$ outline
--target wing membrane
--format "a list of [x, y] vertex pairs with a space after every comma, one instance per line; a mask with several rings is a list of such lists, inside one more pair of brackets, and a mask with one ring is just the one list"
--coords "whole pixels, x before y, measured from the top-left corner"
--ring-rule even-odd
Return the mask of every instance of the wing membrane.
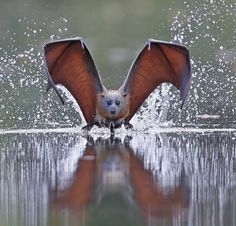
[[128, 122], [132, 118], [135, 113], [149, 95], [159, 85], [164, 82], [173, 84], [176, 88], [180, 90], [180, 95], [182, 102], [181, 108], [182, 107], [187, 95], [190, 86], [191, 76], [191, 70], [189, 53], [186, 47], [179, 45], [150, 39], [138, 56], [132, 65], [127, 77], [124, 83], [120, 89], [121, 90], [129, 95], [130, 101], [130, 112], [127, 118]]
[[80, 107], [87, 123], [92, 121], [96, 113], [95, 104], [96, 106], [96, 95], [103, 92], [105, 88], [103, 85], [95, 64], [86, 46], [81, 38], [74, 39], [69, 39], [53, 42], [48, 43], [44, 46], [45, 56], [45, 60], [47, 65], [48, 73], [48, 90], [51, 86], [57, 93], [60, 96], [55, 86], [55, 85], [60, 84], [67, 88], [69, 92], [73, 95]]

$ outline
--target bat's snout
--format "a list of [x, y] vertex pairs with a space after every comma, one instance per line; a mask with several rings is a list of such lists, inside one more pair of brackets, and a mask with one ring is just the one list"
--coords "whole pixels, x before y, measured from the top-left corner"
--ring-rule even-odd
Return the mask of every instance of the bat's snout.
[[115, 115], [116, 114], [116, 110], [112, 110], [109, 112], [113, 115]]

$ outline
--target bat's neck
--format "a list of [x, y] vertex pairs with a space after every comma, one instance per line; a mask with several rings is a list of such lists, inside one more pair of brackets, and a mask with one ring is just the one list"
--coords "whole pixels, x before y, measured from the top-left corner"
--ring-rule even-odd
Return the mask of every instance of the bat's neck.
[[123, 123], [124, 125], [125, 119], [126, 118], [113, 119], [109, 118], [105, 118], [101, 116], [98, 113], [95, 118], [96, 123], [100, 126], [104, 126], [110, 128], [112, 125], [115, 128], [117, 128], [121, 126]]

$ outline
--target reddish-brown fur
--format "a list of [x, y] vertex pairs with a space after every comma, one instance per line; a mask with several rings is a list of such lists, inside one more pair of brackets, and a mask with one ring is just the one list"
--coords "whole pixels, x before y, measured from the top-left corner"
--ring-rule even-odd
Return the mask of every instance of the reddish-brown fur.
[[130, 96], [128, 95], [126, 95], [125, 100], [125, 107], [120, 113], [115, 115], [115, 117], [109, 112], [108, 112], [102, 108], [101, 103], [102, 96], [99, 93], [96, 98], [96, 111], [99, 116], [105, 119], [110, 120], [114, 120], [114, 121], [126, 118], [128, 116], [130, 107], [130, 102], [129, 104]]

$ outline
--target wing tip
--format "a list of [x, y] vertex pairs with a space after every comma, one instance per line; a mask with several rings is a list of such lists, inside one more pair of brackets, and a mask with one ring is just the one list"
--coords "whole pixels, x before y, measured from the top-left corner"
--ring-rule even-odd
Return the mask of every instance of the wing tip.
[[79, 36], [75, 37], [69, 38], [54, 40], [51, 40], [43, 44], [42, 47], [44, 51], [44, 60], [46, 55], [46, 49], [48, 45], [49, 47], [49, 45], [58, 43], [63, 42], [67, 42], [69, 41], [74, 42], [78, 41], [77, 42], [79, 41], [80, 42], [83, 49], [85, 48], [85, 43], [83, 38]]
[[187, 66], [187, 72], [185, 72], [185, 76], [182, 77], [182, 79], [180, 87], [180, 94], [182, 102], [181, 106], [181, 110], [187, 97], [190, 89], [192, 77], [191, 66], [190, 54], [188, 50], [189, 49], [185, 49], [187, 50], [187, 55], [188, 53], [187, 57], [188, 65], [187, 63], [188, 68]]
[[180, 108], [181, 109], [182, 109], [186, 99], [187, 99], [188, 94], [190, 89], [191, 81], [191, 77], [190, 79], [187, 84], [188, 85], [184, 85], [186, 86], [180, 88], [180, 97], [182, 102]]
[[45, 93], [49, 93], [48, 92], [52, 87], [53, 89], [56, 93], [62, 103], [62, 105], [65, 105], [65, 102], [58, 90], [53, 82], [50, 78], [50, 76], [48, 76], [48, 82], [47, 87]]
[[48, 92], [52, 86], [51, 85], [49, 81], [48, 81], [45, 93], [49, 93]]
[[170, 41], [171, 42], [156, 39], [150, 38], [148, 38], [145, 45], [150, 45], [151, 43], [162, 44], [166, 44], [175, 46], [185, 48], [188, 52], [188, 48], [184, 45], [179, 43], [177, 43]]

